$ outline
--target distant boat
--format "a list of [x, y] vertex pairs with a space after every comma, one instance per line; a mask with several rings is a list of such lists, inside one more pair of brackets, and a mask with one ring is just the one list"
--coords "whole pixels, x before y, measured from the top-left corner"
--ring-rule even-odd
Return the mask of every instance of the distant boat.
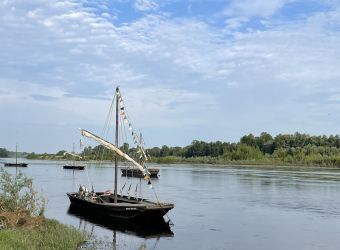
[[[122, 175], [123, 176], [132, 177], [143, 178], [144, 176], [142, 171], [138, 169], [134, 168], [123, 168], [125, 169], [121, 169]], [[158, 178], [159, 169], [153, 168], [149, 168], [148, 170], [150, 174], [148, 175], [152, 178]]]
[[85, 166], [70, 165], [64, 165], [63, 168], [64, 169], [83, 170], [85, 169]]
[[[119, 104], [120, 106], [120, 115], [124, 117], [124, 123], [129, 125], [130, 131], [132, 128], [127, 119], [125, 112], [123, 100], [119, 89], [117, 86], [115, 94], [115, 114], [116, 120], [115, 125], [115, 144], [111, 143], [92, 133], [81, 128], [82, 135], [98, 142], [108, 149], [116, 153], [115, 158], [114, 193], [108, 192], [95, 192], [92, 187], [91, 191], [84, 186], [80, 186], [79, 191], [67, 193], [72, 206], [75, 207], [76, 211], [86, 211], [93, 214], [106, 216], [110, 218], [128, 219], [128, 220], [152, 222], [164, 220], [163, 216], [166, 215], [168, 211], [174, 208], [174, 204], [160, 202], [157, 197], [157, 201], [150, 201], [136, 196], [118, 194], [118, 162], [119, 156], [123, 158], [138, 168], [143, 173], [144, 179], [148, 180], [148, 184], [152, 187], [149, 175], [150, 174], [143, 161], [148, 159], [142, 145], [139, 145], [138, 150], [140, 153], [140, 159], [144, 159], [139, 163], [123, 152], [118, 146], [119, 110]], [[136, 134], [132, 130], [132, 136]]]
[[4, 166], [9, 167], [26, 167], [29, 165], [26, 163], [4, 163]]
[[65, 165], [64, 164], [63, 169], [80, 170], [84, 170], [85, 168], [85, 166], [81, 165], [76, 165], [75, 162], [75, 157], [82, 159], [82, 157], [78, 155], [73, 153], [65, 152], [64, 155], [68, 154], [72, 156], [73, 156], [73, 164], [71, 165]]
[[14, 163], [4, 163], [4, 166], [7, 167], [26, 167], [29, 165], [26, 163], [18, 163], [17, 158], [17, 144], [16, 146], [16, 162]]

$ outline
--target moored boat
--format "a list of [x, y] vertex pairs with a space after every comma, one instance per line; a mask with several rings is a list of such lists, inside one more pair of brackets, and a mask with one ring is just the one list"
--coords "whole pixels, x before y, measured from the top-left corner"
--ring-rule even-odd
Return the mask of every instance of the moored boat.
[[75, 165], [65, 165], [64, 164], [63, 169], [70, 169], [73, 170], [71, 169], [76, 170], [84, 170], [85, 168], [85, 166]]
[[7, 167], [28, 167], [28, 164], [26, 163], [18, 163], [17, 150], [17, 144], [16, 147], [16, 152], [15, 156], [16, 154], [16, 159], [15, 163], [4, 163], [4, 166]]
[[[123, 168], [122, 170], [121, 168], [122, 176], [134, 177], [143, 178], [143, 172], [138, 169], [134, 168]], [[153, 168], [149, 168], [148, 170], [150, 174], [149, 173], [150, 178], [158, 178], [159, 169]]]
[[[85, 168], [85, 166], [81, 165], [76, 165], [75, 162], [75, 158], [83, 159], [82, 158], [82, 157], [74, 153], [66, 152], [65, 151], [64, 155], [69, 155], [73, 157], [73, 160], [72, 165], [65, 165], [64, 164], [63, 169], [80, 170], [84, 170]], [[74, 150], [74, 145], [73, 147], [73, 152]]]
[[[118, 147], [119, 109], [120, 104], [120, 114], [125, 116], [124, 117], [125, 124], [129, 124], [129, 128], [131, 131], [131, 125], [127, 120], [124, 109], [123, 102], [119, 88], [117, 88], [115, 94], [116, 119], [115, 134], [115, 144], [111, 143], [96, 135], [84, 129], [80, 129], [82, 136], [86, 137], [98, 142], [103, 146], [111, 151], [115, 152], [115, 165], [114, 192], [96, 192], [92, 189], [90, 192], [85, 186], [80, 186], [78, 192], [68, 192], [67, 195], [70, 199], [71, 205], [81, 211], [85, 210], [91, 213], [103, 215], [113, 218], [125, 219], [137, 221], [153, 221], [164, 220], [163, 216], [167, 214], [168, 211], [174, 208], [174, 204], [161, 202], [159, 201], [156, 195], [157, 201], [151, 201], [137, 196], [137, 189], [135, 192], [135, 196], [125, 195], [118, 195], [118, 161], [119, 157], [132, 164], [141, 171], [143, 178], [148, 181], [149, 187], [153, 188], [150, 178], [150, 172], [147, 168], [144, 163], [148, 158], [141, 143], [138, 144], [137, 151], [139, 154], [139, 163]], [[137, 140], [137, 135], [132, 130], [132, 135], [136, 144], [142, 140]]]
[[26, 167], [29, 165], [26, 163], [4, 163], [4, 166], [9, 167]]

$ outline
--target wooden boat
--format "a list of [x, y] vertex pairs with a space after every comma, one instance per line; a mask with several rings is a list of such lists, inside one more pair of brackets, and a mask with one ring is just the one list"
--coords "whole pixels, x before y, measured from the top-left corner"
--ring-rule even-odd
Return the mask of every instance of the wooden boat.
[[[134, 168], [123, 168], [125, 169], [121, 169], [122, 175], [123, 176], [134, 177], [143, 178], [143, 172], [141, 170]], [[150, 178], [158, 178], [159, 169], [153, 168], [148, 169], [148, 170], [150, 174]]]
[[17, 158], [17, 144], [16, 146], [16, 162], [14, 163], [4, 163], [4, 166], [7, 167], [28, 167], [28, 164], [26, 163], [18, 163]]
[[[119, 103], [121, 107], [120, 110], [124, 110], [121, 94], [118, 87], [115, 94], [116, 108], [115, 145], [86, 130], [80, 129], [82, 135], [98, 142], [106, 148], [115, 152], [115, 168], [114, 189], [114, 193], [94, 192], [94, 190], [90, 191], [84, 186], [80, 186], [79, 191], [66, 193], [72, 205], [80, 211], [86, 210], [91, 213], [104, 215], [111, 218], [127, 219], [137, 221], [155, 221], [164, 219], [163, 216], [170, 210], [175, 207], [173, 203], [163, 203], [157, 200], [155, 202], [140, 198], [131, 196], [118, 195], [118, 156], [122, 157], [127, 161], [131, 163], [139, 169], [143, 173], [144, 179], [148, 180], [148, 184], [151, 184], [150, 173], [144, 164], [144, 162], [139, 163], [123, 152], [118, 146], [118, 137], [119, 119], [118, 115], [119, 109]], [[147, 159], [147, 157], [142, 146], [138, 145], [138, 152], [142, 153], [140, 159]]]
[[169, 224], [165, 220], [153, 221], [146, 223], [134, 222], [136, 221], [122, 219], [112, 218], [108, 218], [107, 216], [99, 214], [94, 214], [85, 210], [80, 210], [76, 207], [71, 205], [68, 210], [67, 213], [72, 216], [82, 219], [89, 222], [106, 228], [113, 231], [118, 231], [122, 232], [126, 234], [135, 235], [147, 239], [163, 237], [173, 237], [174, 233], [172, 232]]
[[26, 167], [29, 165], [26, 163], [4, 163], [4, 166], [9, 167]]
[[64, 169], [79, 170], [83, 170], [86, 168], [84, 166], [76, 165], [64, 165], [63, 168]]
[[65, 165], [64, 164], [63, 169], [78, 170], [84, 170], [85, 168], [85, 166], [81, 165], [75, 165], [75, 157], [82, 159], [82, 157], [78, 155], [73, 153], [65, 152], [64, 155], [68, 154], [69, 155], [73, 156], [73, 164], [71, 165]]

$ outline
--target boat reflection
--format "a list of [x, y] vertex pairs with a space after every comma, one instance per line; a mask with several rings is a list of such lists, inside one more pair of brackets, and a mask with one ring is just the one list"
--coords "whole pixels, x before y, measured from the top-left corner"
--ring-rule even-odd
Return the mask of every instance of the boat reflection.
[[165, 222], [165, 220], [154, 222], [150, 222], [144, 223], [142, 222], [138, 223], [133, 221], [116, 219], [114, 218], [109, 218], [106, 216], [98, 215], [100, 214], [94, 215], [89, 213], [85, 211], [81, 212], [77, 209], [76, 209], [71, 205], [68, 210], [68, 214], [75, 217], [79, 218], [83, 220], [116, 232], [117, 231], [121, 232], [125, 234], [137, 236], [146, 239], [166, 237], [173, 237], [174, 233], [171, 230], [169, 223]]

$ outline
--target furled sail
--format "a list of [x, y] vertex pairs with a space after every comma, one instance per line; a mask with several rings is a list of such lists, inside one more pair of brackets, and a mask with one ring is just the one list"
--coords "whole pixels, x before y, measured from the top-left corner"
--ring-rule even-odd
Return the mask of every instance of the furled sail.
[[68, 152], [65, 152], [64, 155], [68, 155], [66, 154], [71, 155], [73, 155], [71, 156], [77, 157], [81, 159], [82, 159], [82, 157], [78, 155]]
[[149, 172], [138, 163], [129, 156], [123, 152], [113, 144], [97, 136], [86, 130], [82, 129], [80, 129], [81, 131], [81, 135], [92, 139], [100, 143], [107, 148], [115, 152], [127, 160], [131, 162], [140, 169], [143, 173], [145, 175], [149, 176], [150, 174]]

